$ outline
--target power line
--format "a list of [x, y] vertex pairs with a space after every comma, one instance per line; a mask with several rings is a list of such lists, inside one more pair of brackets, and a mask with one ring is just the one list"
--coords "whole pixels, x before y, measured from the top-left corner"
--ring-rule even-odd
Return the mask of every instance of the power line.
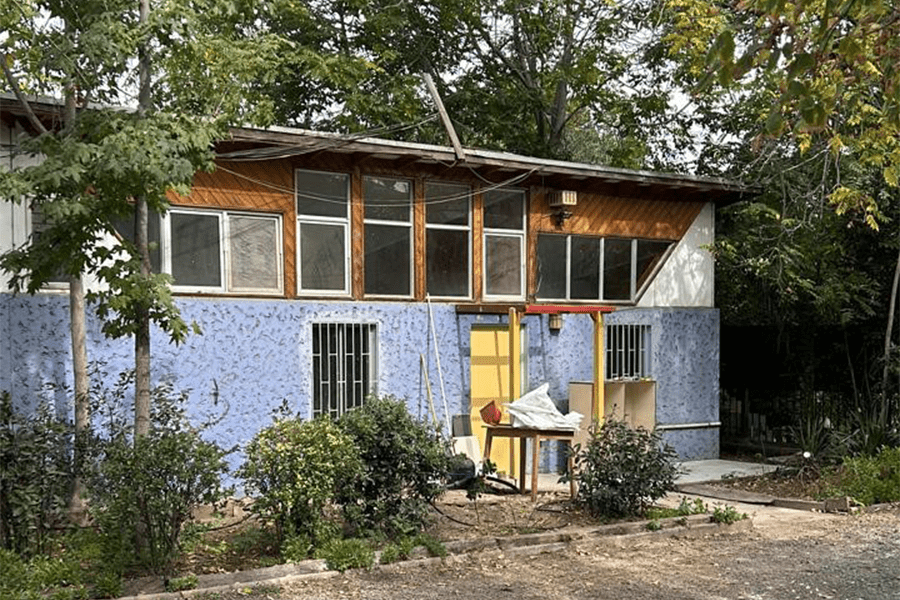
[[323, 140], [310, 146], [302, 147], [287, 143], [273, 142], [273, 147], [259, 148], [231, 152], [216, 155], [218, 158], [232, 162], [270, 160], [292, 157], [324, 150], [337, 149], [364, 138], [374, 137], [380, 134], [390, 134], [418, 127], [437, 118], [438, 113], [434, 112], [417, 121], [388, 126], [382, 126], [351, 134], [343, 135], [332, 141]]
[[[246, 175], [223, 166], [217, 166], [218, 169], [237, 177], [267, 188], [290, 195], [317, 201], [336, 204], [346, 204], [348, 200], [346, 197], [330, 196], [285, 187], [281, 185]], [[490, 185], [482, 187], [477, 190], [482, 193], [515, 185], [531, 176], [537, 169], [533, 169], [500, 182], [490, 182], [472, 170], [477, 176]], [[430, 197], [423, 200], [426, 205], [447, 203], [471, 197], [472, 191], [464, 193]], [[408, 201], [396, 202], [378, 202], [378, 206], [408, 206], [412, 200]]]

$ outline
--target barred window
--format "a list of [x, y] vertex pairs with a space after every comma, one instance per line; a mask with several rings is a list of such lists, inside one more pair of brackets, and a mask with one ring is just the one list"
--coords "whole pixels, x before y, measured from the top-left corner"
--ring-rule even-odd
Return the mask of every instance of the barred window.
[[375, 393], [375, 368], [376, 326], [372, 324], [344, 323], [313, 323], [312, 330], [313, 383], [313, 416], [326, 415], [338, 417], [348, 410], [361, 406], [368, 395]]
[[606, 349], [606, 380], [633, 380], [651, 377], [650, 347], [651, 335], [650, 325], [618, 324], [606, 325], [605, 345]]

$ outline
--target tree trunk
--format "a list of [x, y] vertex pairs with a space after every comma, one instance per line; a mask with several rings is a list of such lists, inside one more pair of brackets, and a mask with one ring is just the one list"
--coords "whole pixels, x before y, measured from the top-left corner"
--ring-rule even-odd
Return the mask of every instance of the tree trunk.
[[[86, 516], [86, 507], [83, 499], [86, 494], [83, 478], [84, 452], [85, 448], [84, 444], [90, 428], [90, 410], [88, 364], [86, 345], [85, 306], [84, 290], [82, 276], [78, 274], [69, 277], [70, 329], [73, 363], [75, 441], [73, 455], [73, 464], [74, 480], [69, 506], [70, 519], [77, 524], [81, 524]], [[64, 132], [69, 133], [74, 129], [76, 120], [76, 87], [71, 79], [65, 87], [64, 110]]]
[[[142, 304], [136, 312], [137, 324], [135, 335], [135, 373], [134, 444], [137, 445], [140, 439], [149, 435], [150, 429], [150, 317], [148, 307]], [[135, 211], [135, 240], [140, 260], [140, 278], [148, 278], [151, 273], [149, 248], [148, 213], [146, 197], [142, 195], [136, 198]], [[151, 109], [151, 70], [149, 48], [147, 41], [143, 39], [139, 48], [139, 80], [138, 115], [143, 116]], [[147, 525], [143, 518], [146, 513], [146, 499], [139, 489], [136, 500], [138, 516], [135, 532], [135, 544], [139, 554], [147, 553], [149, 546], [149, 537]], [[149, 0], [140, 0], [139, 18], [140, 24], [146, 24], [149, 20]]]
[[[135, 442], [139, 437], [148, 435], [150, 427], [150, 322], [149, 313], [145, 307], [141, 306], [137, 312], [138, 317], [137, 330], [135, 336], [135, 389], [134, 424]], [[139, 197], [136, 202], [135, 212], [136, 244], [141, 257], [140, 275], [145, 278], [150, 275], [150, 266], [148, 244], [148, 212], [146, 200]]]
[[73, 458], [74, 480], [69, 506], [70, 519], [77, 524], [82, 524], [86, 516], [86, 507], [84, 502], [85, 488], [83, 474], [85, 442], [90, 429], [90, 412], [89, 385], [86, 344], [85, 314], [83, 281], [80, 276], [71, 276], [69, 283], [70, 315], [70, 324], [73, 359], [75, 441]]
[[889, 305], [889, 312], [887, 322], [884, 344], [882, 388], [882, 402], [884, 407], [887, 403], [887, 389], [889, 377], [889, 371], [891, 351], [892, 345], [891, 341], [896, 303], [898, 291], [898, 283], [900, 283], [900, 251], [898, 251], [898, 256], [893, 279]]
[[[135, 440], [148, 434], [150, 425], [150, 318], [148, 308], [141, 306], [138, 312], [138, 327], [135, 337], [135, 418], [134, 426]], [[148, 224], [148, 210], [145, 196], [136, 199], [135, 214], [135, 239], [140, 258], [140, 273], [143, 278], [149, 277], [151, 270], [150, 266]], [[139, 86], [138, 113], [143, 116], [151, 107], [151, 70], [149, 50], [146, 41], [141, 43], [139, 51]], [[140, 23], [146, 23], [149, 19], [149, 0], [140, 0]]]

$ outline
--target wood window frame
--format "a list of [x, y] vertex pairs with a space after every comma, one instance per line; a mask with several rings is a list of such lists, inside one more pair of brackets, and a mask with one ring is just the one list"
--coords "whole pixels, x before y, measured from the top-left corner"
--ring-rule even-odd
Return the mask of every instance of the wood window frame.
[[[422, 180], [422, 208], [421, 273], [423, 280], [423, 292], [422, 297], [429, 295], [428, 288], [428, 278], [427, 247], [429, 230], [446, 231], [460, 231], [466, 233], [467, 249], [467, 262], [465, 266], [467, 281], [465, 295], [430, 295], [431, 298], [442, 301], [469, 301], [473, 298], [474, 262], [473, 258], [474, 246], [473, 240], [474, 220], [474, 196], [472, 187], [467, 183], [434, 179]], [[467, 201], [467, 223], [463, 225], [432, 223], [428, 223], [427, 216], [429, 201], [427, 190], [428, 185], [433, 184], [451, 186], [465, 190], [465, 197]]]
[[[354, 264], [351, 260], [354, 253], [351, 247], [351, 226], [353, 219], [352, 195], [353, 179], [349, 173], [314, 169], [295, 168], [294, 173], [294, 208], [296, 215], [295, 241], [296, 283], [296, 293], [298, 297], [318, 296], [347, 297], [351, 296], [351, 278]], [[342, 289], [317, 288], [304, 288], [302, 275], [303, 265], [301, 228], [304, 224], [313, 225], [328, 225], [342, 228], [344, 276]], [[301, 193], [299, 189], [298, 173], [312, 173], [341, 176], [345, 178], [346, 206], [343, 216], [330, 216], [305, 214], [300, 212], [297, 200]]]

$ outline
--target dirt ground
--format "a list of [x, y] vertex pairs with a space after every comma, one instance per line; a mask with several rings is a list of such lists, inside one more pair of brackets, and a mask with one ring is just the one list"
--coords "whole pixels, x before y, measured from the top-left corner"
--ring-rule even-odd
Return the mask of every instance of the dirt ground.
[[793, 510], [738, 506], [753, 513], [753, 528], [737, 534], [719, 533], [697, 538], [648, 535], [577, 542], [536, 554], [512, 554], [494, 550], [447, 559], [441, 564], [424, 567], [397, 566], [393, 569], [349, 573], [333, 579], [290, 583], [283, 588], [280, 599], [336, 600], [346, 598], [374, 600], [389, 599], [403, 600], [448, 598], [529, 599], [734, 599], [763, 600], [840, 598], [876, 600], [900, 598], [900, 508], [855, 516], [798, 512]]
[[[583, 539], [576, 542], [516, 550], [492, 550], [449, 557], [422, 567], [404, 563], [370, 571], [354, 571], [330, 578], [299, 580], [254, 593], [251, 597], [284, 600], [394, 599], [401, 600], [451, 598], [521, 599], [716, 599], [776, 600], [795, 599], [900, 599], [900, 504], [877, 512], [857, 515], [829, 514], [731, 503], [750, 516], [752, 525], [736, 532], [726, 529], [699, 537], [685, 535], [665, 536], [647, 532], [629, 536]], [[473, 505], [462, 494], [443, 497], [430, 532], [441, 539], [473, 539], [479, 537], [504, 536], [598, 525], [569, 507], [566, 494], [541, 494], [536, 505], [526, 496], [484, 497]], [[214, 594], [215, 600], [235, 600], [248, 597], [247, 590]], [[684, 496], [672, 493], [662, 503], [675, 507]], [[711, 508], [724, 502], [704, 498]]]

